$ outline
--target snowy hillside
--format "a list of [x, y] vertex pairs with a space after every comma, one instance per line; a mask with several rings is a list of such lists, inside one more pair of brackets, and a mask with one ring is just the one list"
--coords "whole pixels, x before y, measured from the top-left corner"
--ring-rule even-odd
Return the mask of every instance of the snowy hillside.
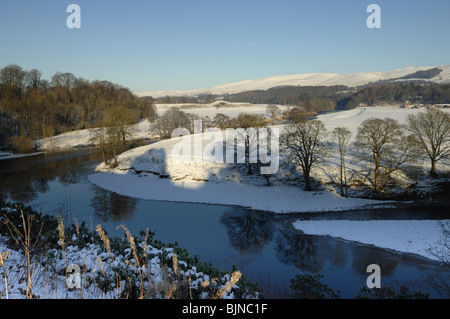
[[[282, 168], [283, 156], [280, 156], [280, 169], [274, 176], [272, 187], [267, 187], [265, 179], [258, 174], [248, 176], [238, 165], [223, 163], [215, 163], [210, 152], [205, 151], [206, 147], [211, 147], [211, 143], [221, 143], [213, 133], [191, 135], [191, 145], [202, 145], [203, 161], [180, 162], [173, 150], [175, 146], [179, 147], [181, 138], [160, 141], [154, 144], [133, 149], [123, 153], [118, 158], [119, 165], [116, 169], [105, 168], [103, 164], [99, 165], [97, 173], [90, 176], [88, 180], [101, 187], [128, 196], [147, 199], [232, 205], [237, 205], [279, 213], [342, 210], [365, 207], [386, 203], [355, 198], [341, 198], [332, 185], [339, 179], [339, 158], [337, 151], [328, 158], [326, 164], [314, 170], [314, 178], [326, 186], [323, 191], [313, 192], [303, 192], [300, 187], [288, 181], [293, 177]], [[384, 118], [389, 117], [404, 123], [408, 115], [418, 113], [421, 109], [401, 109], [397, 107], [369, 107], [321, 115], [319, 116], [329, 131], [338, 126], [347, 127], [355, 137], [357, 128], [364, 120], [373, 117]], [[347, 169], [356, 173], [361, 168], [353, 161], [349, 153]], [[428, 169], [428, 163], [424, 162], [424, 169]], [[438, 169], [450, 169], [440, 165]], [[278, 128], [282, 131], [284, 126], [280, 125]]]
[[[216, 114], [221, 113], [231, 117], [234, 117], [243, 112], [247, 113], [258, 114], [264, 116], [269, 116], [266, 110], [267, 104], [236, 103], [231, 102], [217, 101], [209, 104], [193, 104], [189, 103], [183, 104], [156, 104], [157, 112], [158, 115], [162, 115], [165, 111], [172, 107], [175, 107], [187, 113], [195, 114], [203, 117], [208, 116], [212, 119]], [[292, 107], [281, 105], [277, 105], [281, 111], [285, 111]]]
[[[266, 90], [273, 87], [282, 86], [324, 86], [345, 85], [350, 87], [359, 86], [382, 80], [396, 79], [420, 71], [430, 70], [437, 66], [424, 66], [422, 67], [409, 67], [390, 71], [378, 72], [365, 72], [346, 74], [324, 73], [313, 73], [275, 76], [232, 83], [219, 85], [210, 88], [182, 91], [184, 90], [151, 91], [138, 93], [137, 96], [151, 96], [156, 98], [169, 95], [174, 96], [183, 96], [181, 95], [193, 96], [210, 93], [219, 95], [229, 93], [236, 93], [253, 90]], [[440, 83], [450, 83], [450, 65], [436, 67], [442, 69], [441, 73], [428, 81]]]
[[[39, 139], [37, 142], [38, 148], [41, 150], [65, 149], [69, 148], [84, 147], [88, 146], [92, 144], [90, 140], [92, 136], [90, 129], [84, 129], [65, 133], [55, 136], [48, 138]], [[144, 139], [152, 137], [150, 131], [150, 124], [148, 120], [141, 120], [139, 123], [133, 126], [132, 131], [133, 139]]]

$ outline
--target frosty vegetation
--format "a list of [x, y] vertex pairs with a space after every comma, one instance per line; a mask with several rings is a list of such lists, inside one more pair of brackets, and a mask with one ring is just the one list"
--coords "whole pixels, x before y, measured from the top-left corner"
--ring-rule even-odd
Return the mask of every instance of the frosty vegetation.
[[[122, 238], [109, 238], [100, 225], [90, 230], [85, 223], [78, 224], [76, 220], [67, 227], [60, 216], [43, 215], [21, 205], [6, 204], [1, 202], [0, 231], [0, 295], [1, 299], [68, 298], [99, 299], [148, 298], [163, 299], [172, 298], [195, 299], [240, 298], [258, 298], [262, 296], [258, 287], [238, 271], [224, 271], [189, 255], [184, 249], [175, 244], [165, 244], [153, 239], [153, 235], [148, 229], [135, 238], [123, 224], [119, 226], [125, 231]], [[67, 272], [68, 266], [76, 264], [80, 269], [79, 280], [80, 286], [71, 286], [68, 280], [72, 274]]]

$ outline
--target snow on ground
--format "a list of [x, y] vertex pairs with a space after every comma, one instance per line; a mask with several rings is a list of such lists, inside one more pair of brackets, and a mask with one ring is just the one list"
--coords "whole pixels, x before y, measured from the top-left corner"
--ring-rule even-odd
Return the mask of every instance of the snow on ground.
[[89, 180], [98, 186], [123, 195], [151, 200], [159, 200], [181, 202], [216, 204], [241, 206], [252, 209], [280, 213], [334, 211], [373, 207], [384, 203], [386, 207], [388, 202], [381, 202], [372, 200], [352, 198], [345, 199], [333, 192], [326, 191], [316, 192], [303, 192], [299, 187], [289, 186], [280, 186], [268, 187], [229, 182], [218, 183], [190, 181], [174, 181], [147, 175], [139, 175], [121, 174], [117, 172], [107, 172], [89, 175]]
[[[131, 245], [111, 249], [95, 242], [90, 232], [86, 232], [82, 229], [77, 234], [73, 234], [70, 240], [66, 241], [64, 247], [52, 248], [42, 255], [33, 251], [29, 256], [31, 285], [31, 291], [33, 298], [46, 299], [117, 299], [125, 290], [127, 285], [132, 284], [138, 291], [141, 284], [149, 298], [164, 299], [169, 286], [175, 285], [188, 280], [194, 296], [198, 294], [199, 299], [210, 299], [216, 290], [222, 289], [224, 293], [221, 298], [228, 299], [236, 298], [235, 289], [239, 289], [239, 283], [230, 285], [231, 277], [228, 272], [213, 280], [210, 273], [199, 271], [195, 265], [191, 265], [177, 257], [178, 272], [175, 280], [175, 268], [170, 266], [176, 252], [174, 248], [166, 246], [158, 248], [148, 243], [133, 240], [134, 245], [139, 246], [145, 254], [138, 266]], [[0, 235], [0, 299], [25, 299], [26, 295], [28, 275], [26, 265], [27, 258], [20, 248], [14, 249], [7, 244], [12, 238]], [[0, 223], [4, 222], [9, 213], [15, 213], [17, 208], [5, 207], [0, 207]], [[252, 298], [259, 298], [259, 293], [244, 289], [239, 292], [243, 299]], [[70, 276], [66, 272], [71, 265], [78, 267], [80, 273], [73, 273], [72, 281], [68, 280]], [[209, 285], [210, 291], [201, 289], [203, 283]], [[71, 284], [80, 289], [68, 289]]]
[[[202, 117], [209, 116], [212, 120], [216, 114], [221, 113], [231, 117], [234, 117], [238, 115], [243, 112], [248, 113], [257, 114], [268, 117], [269, 115], [266, 110], [268, 104], [261, 104], [241, 103], [221, 101], [217, 101], [212, 103], [208, 104], [183, 103], [173, 104], [156, 104], [157, 111], [158, 115], [162, 115], [165, 111], [172, 107], [176, 107], [185, 112], [198, 115]], [[277, 105], [282, 112], [292, 107], [281, 105]]]
[[[440, 247], [440, 243], [443, 238], [442, 230], [438, 220], [373, 220], [369, 221], [331, 220], [322, 220], [312, 221], [300, 220], [293, 223], [294, 228], [300, 230], [306, 234], [331, 236], [348, 240], [376, 246], [401, 252], [416, 254], [430, 259], [437, 260], [435, 256], [428, 250]], [[450, 222], [450, 220], [445, 220], [442, 222]]]
[[[284, 177], [285, 172], [282, 168], [277, 171], [273, 186], [264, 186], [267, 182], [258, 173], [248, 176], [242, 168], [233, 163], [206, 163], [214, 158], [208, 158], [208, 154], [203, 153], [203, 162], [180, 162], [181, 158], [178, 154], [173, 154], [173, 148], [181, 145], [182, 138], [176, 138], [133, 149], [123, 153], [118, 158], [119, 165], [115, 169], [105, 168], [104, 164], [100, 164], [97, 169], [98, 173], [88, 176], [91, 182], [101, 187], [123, 195], [145, 199], [232, 205], [236, 205], [258, 210], [270, 211], [278, 213], [328, 211], [345, 210], [383, 204], [387, 206], [387, 202], [353, 198], [343, 198], [331, 189], [314, 192], [303, 192], [300, 187], [276, 182]], [[213, 138], [213, 133], [189, 135], [192, 147], [198, 142], [203, 142], [203, 151]]]
[[[228, 102], [217, 101], [209, 104], [193, 104], [189, 103], [183, 104], [156, 104], [158, 116], [162, 114], [171, 107], [176, 107], [187, 113], [195, 114], [202, 117], [209, 116], [212, 120], [216, 114], [221, 113], [233, 117], [242, 112], [257, 114], [268, 117], [269, 115], [266, 111], [267, 104], [234, 103]], [[44, 138], [37, 141], [38, 148], [42, 150], [63, 149], [91, 146], [90, 140], [91, 136], [90, 129], [85, 129], [65, 133], [49, 138]], [[151, 123], [147, 120], [141, 120], [139, 123], [133, 126], [133, 139], [145, 139], [157, 137], [155, 132], [151, 131]], [[280, 110], [284, 111], [290, 107], [279, 105]], [[0, 159], [3, 157], [0, 152]]]
[[[42, 150], [63, 149], [82, 147], [85, 147], [91, 145], [90, 141], [91, 135], [91, 129], [84, 129], [65, 133], [55, 136], [48, 138], [44, 138], [37, 141], [38, 148]], [[133, 126], [133, 132], [132, 134], [134, 139], [145, 139], [153, 137], [153, 136], [150, 130], [150, 124], [148, 120], [141, 120], [139, 123]]]
[[[163, 259], [172, 260], [174, 253], [173, 248], [165, 247], [158, 249], [150, 245], [138, 244], [141, 248], [147, 247], [147, 263], [139, 268], [134, 261], [131, 249], [127, 248], [122, 252], [110, 254], [100, 245], [87, 243], [84, 247], [70, 245], [64, 249], [50, 249], [49, 254], [50, 258], [39, 261], [32, 259], [31, 274], [31, 291], [34, 297], [41, 299], [115, 299], [119, 297], [128, 283], [121, 277], [119, 290], [112, 284], [108, 287], [111, 289], [104, 293], [101, 282], [106, 277], [114, 283], [119, 269], [127, 269], [128, 276], [134, 276], [138, 279], [132, 283], [139, 289], [141, 275], [145, 291], [154, 291], [154, 299], [165, 299], [165, 290], [169, 284], [168, 275], [174, 276], [172, 268], [166, 270]], [[4, 244], [8, 239], [0, 236], [0, 252], [3, 258], [0, 264], [0, 299], [26, 299], [25, 292], [27, 288], [25, 261], [23, 252], [12, 249]], [[178, 270], [179, 278], [189, 277], [192, 290], [200, 289], [202, 282], [210, 282], [210, 276], [197, 270], [195, 266], [189, 265], [182, 260], [178, 259]], [[68, 265], [78, 265], [82, 270], [81, 275], [72, 282], [79, 284], [78, 289], [67, 290], [68, 277], [64, 274]], [[223, 299], [235, 299], [234, 290], [240, 286], [234, 285], [224, 294]], [[226, 274], [219, 279], [219, 288], [224, 289], [230, 280], [230, 275]], [[200, 299], [210, 299], [209, 292], [204, 292], [200, 295]], [[243, 298], [258, 298], [258, 293], [249, 294]]]
[[[119, 166], [114, 169], [106, 168], [101, 163], [97, 169], [97, 173], [88, 177], [90, 181], [99, 186], [124, 195], [146, 199], [245, 206], [252, 209], [269, 211], [280, 213], [330, 211], [337, 211], [367, 207], [379, 204], [387, 205], [387, 202], [369, 200], [357, 198], [342, 198], [330, 184], [335, 183], [339, 175], [339, 159], [337, 154], [332, 154], [325, 165], [317, 168], [313, 171], [313, 177], [322, 182], [326, 186], [319, 192], [304, 192], [299, 186], [285, 181], [289, 178], [293, 179], [281, 165], [274, 177], [272, 186], [265, 186], [266, 180], [258, 174], [247, 175], [240, 165], [213, 162], [214, 158], [204, 150], [209, 146], [213, 148], [218, 142], [214, 132], [192, 135], [189, 138], [192, 156], [188, 162], [180, 162], [178, 155], [174, 156], [173, 148], [180, 146], [181, 138], [161, 141], [154, 144], [130, 150], [118, 156]], [[407, 115], [418, 113], [421, 109], [404, 109], [393, 107], [368, 107], [326, 114], [317, 117], [325, 123], [329, 131], [338, 126], [348, 127], [356, 136], [357, 127], [365, 120], [372, 117], [391, 117], [404, 124]], [[197, 142], [201, 143], [203, 160], [195, 163], [193, 148]], [[356, 173], [360, 167], [349, 158], [347, 168]], [[282, 132], [283, 126], [277, 126]], [[280, 155], [280, 163], [284, 160]]]
[[[348, 129], [353, 133], [353, 137], [355, 137], [357, 132], [357, 128], [366, 120], [373, 117], [382, 119], [387, 118], [391, 118], [398, 121], [401, 124], [405, 124], [409, 114], [417, 114], [424, 112], [425, 108], [410, 108], [406, 109], [395, 106], [377, 106], [375, 107], [360, 107], [353, 109], [339, 112], [335, 112], [319, 115], [317, 118], [323, 122], [329, 131], [331, 131], [337, 127], [344, 127]], [[450, 109], [441, 108], [442, 111], [450, 113]]]

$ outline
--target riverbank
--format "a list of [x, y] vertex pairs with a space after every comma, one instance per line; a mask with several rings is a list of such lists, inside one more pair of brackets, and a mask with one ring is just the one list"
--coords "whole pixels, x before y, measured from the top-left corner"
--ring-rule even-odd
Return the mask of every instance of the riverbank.
[[[95, 174], [89, 175], [88, 180], [98, 186], [125, 196], [149, 200], [154, 200], [239, 206], [256, 210], [283, 213], [335, 211], [380, 207], [390, 207], [394, 202], [351, 197], [345, 198], [339, 195], [331, 185], [323, 185], [311, 192], [304, 191], [297, 183], [299, 176], [280, 164], [280, 169], [272, 177], [271, 185], [267, 187], [267, 181], [259, 172], [251, 175], [247, 174], [245, 165], [213, 162], [212, 155], [203, 154], [203, 162], [180, 162], [179, 158], [174, 154], [173, 149], [179, 146], [180, 138], [157, 142], [153, 144], [129, 150], [118, 156], [118, 165], [114, 168], [101, 164], [97, 166]], [[189, 136], [193, 139], [192, 146], [196, 143], [211, 139], [214, 133], [206, 133]]]
[[450, 219], [445, 220], [337, 220], [299, 220], [293, 223], [294, 228], [306, 234], [324, 236], [330, 236], [369, 245], [373, 245], [382, 248], [404, 253], [418, 255], [433, 260], [450, 264], [448, 249], [446, 252], [444, 243], [450, 239], [445, 237], [445, 230], [450, 230]]

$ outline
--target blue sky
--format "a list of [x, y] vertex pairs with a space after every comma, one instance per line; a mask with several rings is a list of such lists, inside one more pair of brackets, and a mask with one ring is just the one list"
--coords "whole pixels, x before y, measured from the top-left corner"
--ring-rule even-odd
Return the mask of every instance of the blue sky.
[[[115, 1], [93, 0], [72, 0], [10, 1], [0, 0], [0, 67], [15, 63], [27, 70], [34, 68], [41, 70], [44, 78], [50, 78], [56, 71], [67, 72], [92, 80], [107, 80], [124, 85], [135, 92], [176, 89], [196, 89], [232, 82], [277, 75], [315, 72], [340, 73], [383, 71], [410, 66], [426, 66], [450, 64], [450, 1], [442, 0], [419, 1], [415, 0], [347, 0], [343, 1], [329, 0], [306, 1], [298, 0], [231, 0], [223, 1], [213, 0]], [[66, 27], [67, 7], [72, 2], [81, 7], [81, 29], [70, 29]], [[368, 29], [366, 7], [374, 2], [381, 7], [381, 29]]]

